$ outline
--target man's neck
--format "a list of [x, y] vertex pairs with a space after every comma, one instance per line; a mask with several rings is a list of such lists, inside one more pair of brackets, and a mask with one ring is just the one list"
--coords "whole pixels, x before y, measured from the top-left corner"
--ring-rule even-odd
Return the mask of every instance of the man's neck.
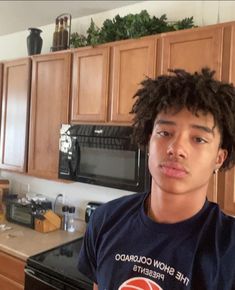
[[186, 219], [190, 218], [200, 211], [203, 206], [205, 202], [206, 197], [205, 196], [206, 188], [194, 193], [186, 193], [181, 195], [164, 192], [159, 188], [155, 188], [153, 186], [149, 197], [146, 204], [147, 212], [148, 216], [153, 220], [160, 223], [174, 223], [186, 220]]

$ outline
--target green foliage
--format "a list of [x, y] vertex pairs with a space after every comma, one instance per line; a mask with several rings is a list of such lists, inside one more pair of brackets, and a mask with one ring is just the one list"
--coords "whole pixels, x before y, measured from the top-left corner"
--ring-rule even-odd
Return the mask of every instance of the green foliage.
[[179, 30], [188, 28], [192, 28], [195, 27], [193, 23], [193, 17], [189, 17], [191, 18], [186, 18], [182, 20], [178, 21], [175, 22], [168, 26], [171, 28], [171, 31], [175, 30]]
[[88, 45], [90, 45], [94, 46], [100, 44], [100, 29], [97, 27], [92, 18], [91, 17], [91, 22], [90, 26], [87, 31], [88, 36], [87, 37], [87, 41]]
[[165, 32], [191, 28], [195, 27], [193, 21], [193, 17], [187, 18], [174, 22], [167, 22], [167, 18], [166, 13], [159, 18], [155, 17], [156, 16], [151, 17], [146, 10], [142, 10], [139, 14], [129, 14], [123, 17], [117, 15], [112, 19], [114, 20], [106, 19], [101, 28], [97, 27], [92, 18], [90, 26], [87, 31], [87, 37], [85, 40], [83, 35], [80, 35], [76, 33], [72, 33], [70, 41], [74, 47], [78, 47], [87, 45], [91, 45], [93, 46], [104, 43], [132, 38], [138, 38], [143, 36], [161, 33]]
[[70, 39], [71, 47], [75, 48], [78, 47], [83, 47], [88, 45], [87, 43], [87, 39], [84, 35], [80, 34], [79, 35], [76, 31], [75, 33], [72, 33]]

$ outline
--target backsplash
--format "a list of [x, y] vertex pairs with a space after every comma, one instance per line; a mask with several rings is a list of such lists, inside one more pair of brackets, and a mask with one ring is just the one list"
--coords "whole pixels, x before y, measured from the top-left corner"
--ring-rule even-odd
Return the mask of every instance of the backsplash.
[[10, 183], [10, 193], [16, 193], [22, 195], [28, 193], [41, 194], [45, 195], [48, 199], [52, 201], [54, 206], [54, 202], [58, 194], [62, 194], [64, 196], [58, 199], [56, 203], [57, 205], [55, 210], [60, 212], [62, 204], [71, 205], [76, 206], [75, 218], [79, 220], [84, 221], [85, 217], [85, 210], [87, 203], [91, 201], [102, 202], [106, 202], [113, 199], [120, 197], [124, 195], [132, 194], [133, 192], [121, 190], [105, 187], [76, 182], [60, 182], [43, 179], [38, 178], [21, 174], [14, 173], [2, 170], [0, 171], [1, 178], [9, 179]]

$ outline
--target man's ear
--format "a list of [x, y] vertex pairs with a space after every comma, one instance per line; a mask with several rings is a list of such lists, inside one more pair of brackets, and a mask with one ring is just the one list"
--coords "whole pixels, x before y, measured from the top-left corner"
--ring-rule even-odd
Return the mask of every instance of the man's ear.
[[220, 148], [218, 151], [218, 152], [216, 160], [216, 169], [219, 169], [222, 165], [226, 159], [228, 155], [228, 151], [225, 149]]

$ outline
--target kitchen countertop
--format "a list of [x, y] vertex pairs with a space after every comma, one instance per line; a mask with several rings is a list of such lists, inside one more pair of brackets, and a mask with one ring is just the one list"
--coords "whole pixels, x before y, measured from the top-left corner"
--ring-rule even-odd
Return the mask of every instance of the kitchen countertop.
[[72, 233], [61, 230], [57, 230], [52, 232], [46, 233], [41, 233], [29, 228], [5, 221], [2, 223], [12, 228], [4, 231], [0, 229], [0, 250], [11, 255], [16, 257], [24, 261], [30, 256], [31, 256], [57, 246], [76, 239], [83, 236], [84, 232], [80, 231], [76, 231]]

